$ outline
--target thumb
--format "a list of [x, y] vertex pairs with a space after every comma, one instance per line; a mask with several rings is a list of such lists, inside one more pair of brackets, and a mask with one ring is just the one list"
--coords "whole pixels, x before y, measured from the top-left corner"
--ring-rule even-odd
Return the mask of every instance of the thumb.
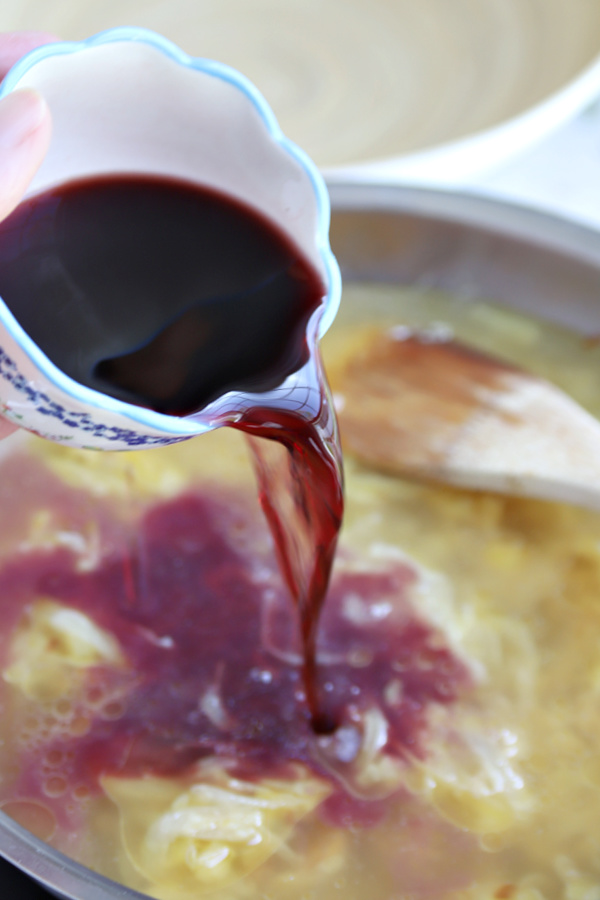
[[[49, 110], [43, 98], [32, 90], [22, 90], [7, 95], [0, 103], [0, 220], [4, 219], [20, 201], [28, 185], [43, 159], [49, 143], [51, 127]], [[15, 430], [15, 426], [0, 416], [0, 440]]]
[[13, 92], [0, 101], [0, 220], [4, 219], [19, 202], [43, 159], [49, 144], [51, 128], [50, 114], [46, 102], [37, 92], [27, 89]]

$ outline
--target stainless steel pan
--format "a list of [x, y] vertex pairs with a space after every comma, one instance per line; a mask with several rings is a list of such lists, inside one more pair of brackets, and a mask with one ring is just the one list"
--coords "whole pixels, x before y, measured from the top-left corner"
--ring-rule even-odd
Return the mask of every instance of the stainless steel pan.
[[[569, 222], [513, 206], [466, 195], [397, 187], [332, 184], [332, 243], [346, 281], [375, 281], [417, 284], [444, 289], [462, 295], [490, 299], [549, 318], [588, 333], [600, 333], [600, 234]], [[57, 897], [72, 900], [142, 900], [143, 895], [113, 883], [70, 860], [38, 840], [0, 812], [0, 854]], [[16, 885], [13, 870], [0, 868], [0, 895], [36, 900], [45, 896], [38, 886], [28, 882]]]

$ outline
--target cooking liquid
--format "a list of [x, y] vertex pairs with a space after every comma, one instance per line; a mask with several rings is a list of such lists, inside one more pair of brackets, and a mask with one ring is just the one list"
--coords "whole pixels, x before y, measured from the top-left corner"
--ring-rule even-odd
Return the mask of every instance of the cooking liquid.
[[335, 417], [317, 345], [318, 324], [325, 288], [318, 274], [283, 234], [256, 212], [234, 200], [204, 188], [156, 177], [113, 176], [71, 183], [28, 200], [0, 225], [0, 294], [28, 334], [63, 372], [85, 385], [125, 401], [171, 415], [191, 415], [210, 406], [212, 421], [237, 428], [249, 434], [261, 498], [285, 580], [299, 611], [304, 650], [305, 691], [315, 729], [330, 732], [336, 724], [320, 714], [316, 678], [316, 634], [318, 618], [326, 594], [343, 511], [342, 459]]
[[[597, 513], [559, 504], [411, 483], [367, 468], [347, 454], [344, 532], [319, 630], [320, 709], [342, 725], [330, 736], [314, 735], [301, 689], [301, 647], [294, 609], [276, 566], [243, 441], [233, 428], [221, 428], [197, 441], [131, 453], [96, 453], [20, 436], [0, 465], [0, 703], [0, 807], [53, 846], [105, 875], [161, 900], [241, 900], [265, 896], [291, 900], [396, 900], [400, 896], [423, 900], [562, 900], [595, 896], [600, 879], [598, 832], [600, 801], [599, 719], [600, 519]], [[384, 285], [348, 285], [340, 314], [322, 346], [335, 397], [345, 398], [343, 371], [378, 328], [425, 329], [433, 323], [448, 323], [458, 339], [554, 381], [598, 417], [598, 343], [486, 303]], [[263, 843], [244, 844], [249, 814], [264, 818]], [[75, 613], [88, 625], [75, 633], [64, 627]], [[215, 820], [231, 828], [223, 846]], [[226, 791], [221, 803], [208, 803], [216, 788]], [[313, 778], [329, 794], [310, 794]], [[81, 657], [108, 644], [108, 655]], [[185, 836], [190, 816], [201, 823]]]

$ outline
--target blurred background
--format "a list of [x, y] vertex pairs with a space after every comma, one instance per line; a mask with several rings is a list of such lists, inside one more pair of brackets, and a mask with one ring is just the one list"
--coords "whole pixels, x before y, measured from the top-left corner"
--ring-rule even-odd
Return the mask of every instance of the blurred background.
[[[251, 0], [13, 0], [0, 11], [0, 30], [38, 29], [51, 31], [66, 39], [80, 39], [111, 26], [139, 25], [161, 32], [191, 54], [219, 59], [243, 71], [265, 94], [286, 133], [312, 156], [330, 180], [395, 180], [447, 185], [464, 185], [552, 208], [557, 205], [577, 217], [600, 222], [600, 187], [600, 116], [593, 103], [600, 94], [600, 3], [596, 0]], [[565, 127], [577, 121], [575, 133]]]

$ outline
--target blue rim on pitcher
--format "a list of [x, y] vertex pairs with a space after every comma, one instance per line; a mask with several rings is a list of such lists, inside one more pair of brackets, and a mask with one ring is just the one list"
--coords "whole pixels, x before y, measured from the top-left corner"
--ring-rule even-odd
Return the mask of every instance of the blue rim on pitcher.
[[[191, 57], [166, 38], [149, 30], [135, 27], [119, 27], [102, 32], [82, 41], [49, 43], [31, 51], [14, 65], [0, 85], [0, 99], [20, 87], [20, 81], [37, 64], [52, 57], [68, 55], [110, 43], [129, 42], [147, 44], [181, 66], [214, 77], [231, 85], [244, 95], [259, 114], [264, 125], [266, 138], [276, 144], [299, 165], [308, 178], [313, 191], [316, 213], [315, 245], [325, 274], [325, 292], [321, 309], [319, 337], [325, 333], [335, 318], [341, 297], [341, 275], [329, 243], [330, 201], [325, 183], [317, 167], [302, 149], [284, 135], [269, 104], [253, 84], [242, 74], [225, 64], [208, 59]], [[190, 437], [212, 429], [213, 424], [186, 417], [175, 417], [130, 404], [80, 384], [60, 370], [27, 334], [0, 297], [0, 321], [16, 345], [20, 348], [48, 382], [82, 407], [126, 418], [165, 437], [164, 441], [159, 438], [127, 442], [130, 446], [149, 444], [170, 443], [173, 439]], [[15, 368], [10, 352], [2, 354], [9, 367]], [[5, 365], [0, 371], [0, 376], [8, 378]]]

